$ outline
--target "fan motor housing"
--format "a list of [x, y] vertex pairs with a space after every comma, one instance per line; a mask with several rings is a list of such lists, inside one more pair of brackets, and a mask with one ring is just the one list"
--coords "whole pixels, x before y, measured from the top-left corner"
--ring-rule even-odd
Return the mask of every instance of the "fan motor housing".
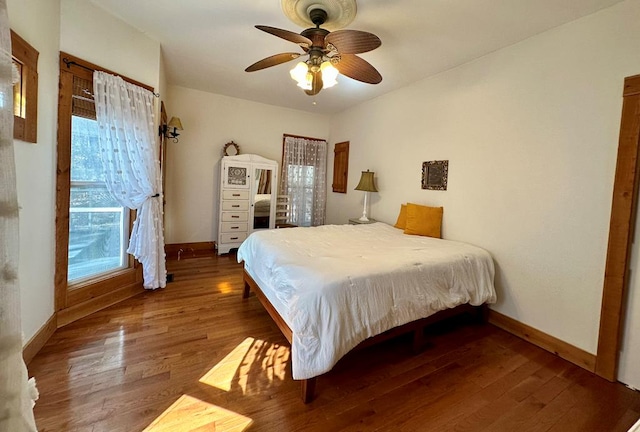
[[318, 47], [323, 49], [325, 44], [324, 45], [324, 40], [326, 36], [330, 33], [329, 31], [318, 27], [319, 28], [310, 28], [305, 30], [300, 34], [305, 37], [306, 37], [312, 41], [311, 47]]

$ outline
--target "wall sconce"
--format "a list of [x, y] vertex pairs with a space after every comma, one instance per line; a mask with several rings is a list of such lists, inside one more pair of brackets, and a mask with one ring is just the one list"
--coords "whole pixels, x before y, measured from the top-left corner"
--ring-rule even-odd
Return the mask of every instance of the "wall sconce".
[[363, 213], [359, 220], [365, 222], [369, 221], [367, 214], [368, 196], [370, 192], [378, 192], [374, 180], [374, 172], [368, 171], [362, 171], [361, 179], [355, 189], [356, 190], [365, 191]]
[[[176, 143], [178, 142], [178, 138], [177, 138], [180, 134], [176, 131], [180, 130], [181, 132], [183, 129], [181, 121], [178, 117], [171, 117], [171, 118], [168, 124], [164, 124], [160, 126], [159, 131], [160, 136], [164, 136], [168, 139], [172, 139]], [[173, 129], [172, 131], [169, 129]]]

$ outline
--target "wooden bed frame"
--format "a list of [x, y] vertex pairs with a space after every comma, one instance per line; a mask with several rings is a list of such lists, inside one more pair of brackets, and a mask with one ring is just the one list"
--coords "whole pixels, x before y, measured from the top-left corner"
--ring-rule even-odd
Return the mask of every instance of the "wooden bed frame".
[[[463, 304], [451, 309], [444, 310], [436, 313], [426, 318], [411, 322], [401, 326], [393, 328], [376, 336], [366, 339], [352, 350], [355, 350], [370, 346], [398, 336], [406, 333], [413, 332], [413, 350], [418, 353], [424, 345], [424, 339], [423, 335], [425, 326], [455, 316], [467, 313], [472, 313], [478, 316], [481, 321], [486, 321], [486, 305], [478, 306], [474, 306], [467, 304]], [[243, 293], [243, 299], [248, 299], [251, 289], [255, 293], [257, 297], [290, 344], [292, 343], [293, 337], [293, 333], [287, 324], [270, 302], [260, 287], [244, 268], [243, 273], [244, 286]], [[301, 395], [305, 404], [309, 403], [313, 400], [315, 391], [317, 377], [300, 380], [301, 384]]]

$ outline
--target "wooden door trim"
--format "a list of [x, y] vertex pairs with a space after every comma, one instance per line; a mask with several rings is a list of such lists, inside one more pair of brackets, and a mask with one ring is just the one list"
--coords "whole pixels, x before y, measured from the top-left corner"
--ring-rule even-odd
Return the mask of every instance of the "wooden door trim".
[[611, 381], [617, 380], [617, 374], [625, 293], [627, 288], [630, 263], [630, 256], [636, 218], [638, 187], [640, 176], [640, 164], [638, 159], [640, 154], [640, 75], [625, 78], [623, 97], [623, 105], [616, 170], [614, 183], [608, 246], [605, 271], [595, 372], [600, 376]]

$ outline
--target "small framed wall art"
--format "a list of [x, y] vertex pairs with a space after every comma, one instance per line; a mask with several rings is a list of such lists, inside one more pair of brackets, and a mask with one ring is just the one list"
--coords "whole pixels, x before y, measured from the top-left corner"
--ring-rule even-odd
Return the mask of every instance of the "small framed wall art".
[[431, 161], [423, 162], [422, 169], [422, 189], [433, 190], [447, 190], [448, 168], [448, 159], [443, 161]]

